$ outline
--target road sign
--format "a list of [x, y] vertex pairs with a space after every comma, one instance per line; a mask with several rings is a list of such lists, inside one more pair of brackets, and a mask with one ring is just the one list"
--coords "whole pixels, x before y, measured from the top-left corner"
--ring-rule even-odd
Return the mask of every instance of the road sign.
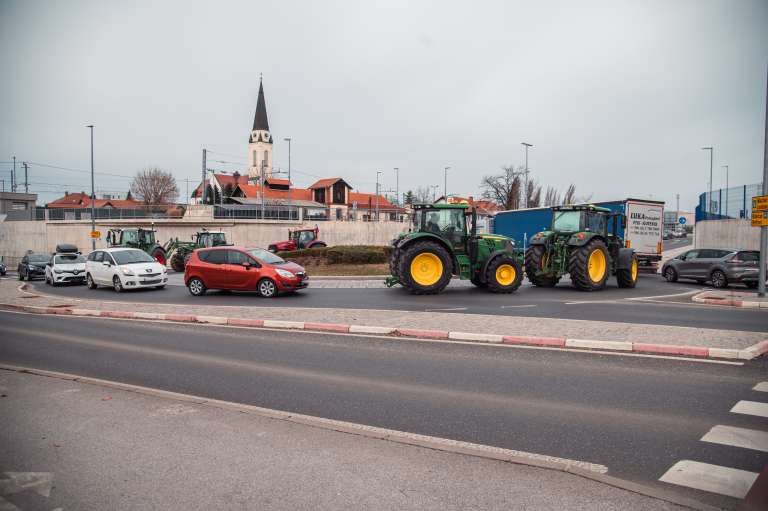
[[684, 217], [680, 217], [678, 220], [679, 224], [684, 225], [686, 224], [686, 218]]
[[752, 220], [751, 225], [758, 227], [768, 227], [768, 211], [752, 211]]
[[752, 209], [762, 211], [768, 211], [768, 194], [763, 196], [756, 196], [752, 198]]
[[101, 236], [101, 232], [97, 230], [95, 230], [90, 232], [90, 237], [94, 239], [99, 239]]

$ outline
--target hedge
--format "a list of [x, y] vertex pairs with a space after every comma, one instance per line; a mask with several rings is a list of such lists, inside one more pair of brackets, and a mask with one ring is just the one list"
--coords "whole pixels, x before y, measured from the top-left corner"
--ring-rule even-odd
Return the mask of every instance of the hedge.
[[343, 246], [315, 248], [284, 252], [280, 252], [277, 254], [285, 259], [300, 263], [313, 262], [330, 265], [339, 264], [379, 264], [388, 262], [392, 250], [392, 246]]

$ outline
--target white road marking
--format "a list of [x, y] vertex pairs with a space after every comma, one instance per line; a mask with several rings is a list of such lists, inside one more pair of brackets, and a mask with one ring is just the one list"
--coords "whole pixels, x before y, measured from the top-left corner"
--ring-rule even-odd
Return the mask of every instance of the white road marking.
[[768, 403], [766, 403], [751, 401], [741, 400], [729, 411], [736, 413], [752, 415], [768, 418]]
[[756, 450], [764, 452], [768, 452], [768, 432], [742, 428], [720, 425], [716, 425], [709, 430], [701, 439], [701, 441], [739, 447]]
[[8, 479], [0, 479], [0, 494], [5, 495], [9, 495], [29, 490], [39, 494], [44, 497], [49, 497], [53, 484], [53, 474], [49, 472], [4, 472], [3, 474]]
[[467, 308], [465, 307], [459, 307], [455, 308], [443, 308], [425, 309], [425, 312], [430, 312], [449, 311], [460, 311], [467, 310]]
[[758, 473], [688, 460], [681, 460], [671, 467], [659, 480], [665, 482], [729, 496], [740, 499], [744, 498], [758, 476]]
[[757, 391], [768, 392], [768, 382], [760, 382], [753, 387], [753, 390]]
[[526, 308], [537, 307], [537, 305], [533, 304], [530, 304], [526, 305], [504, 305], [499, 307], [503, 309], [512, 308]]

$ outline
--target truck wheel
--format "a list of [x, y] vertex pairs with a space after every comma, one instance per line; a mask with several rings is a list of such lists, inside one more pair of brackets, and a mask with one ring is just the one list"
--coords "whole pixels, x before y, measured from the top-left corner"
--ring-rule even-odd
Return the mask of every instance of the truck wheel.
[[632, 288], [636, 287], [638, 276], [638, 263], [636, 254], [632, 254], [632, 259], [630, 264], [630, 268], [617, 270], [617, 283], [620, 288]]
[[170, 263], [171, 267], [177, 272], [184, 272], [185, 268], [185, 258], [177, 249], [171, 258]]
[[398, 272], [402, 285], [414, 294], [437, 294], [443, 291], [450, 281], [452, 273], [452, 263], [450, 255], [444, 247], [436, 242], [426, 241], [412, 243], [404, 249], [399, 257], [399, 265]]
[[166, 258], [166, 254], [163, 248], [158, 246], [159, 247], [155, 247], [151, 253], [151, 256], [159, 263], [164, 266], [166, 266], [167, 259]]
[[486, 271], [486, 279], [488, 290], [494, 293], [511, 293], [517, 290], [521, 284], [523, 276], [522, 268], [519, 262], [512, 257], [500, 256], [491, 261]]
[[556, 274], [538, 274], [536, 273], [546, 266], [546, 247], [542, 245], [532, 245], [526, 250], [525, 259], [525, 272], [528, 279], [532, 284], [541, 287], [552, 287], [556, 286], [560, 279]]
[[570, 254], [568, 265], [570, 275], [574, 286], [583, 291], [590, 291], [601, 290], [605, 287], [609, 272], [610, 265], [609, 256], [604, 242], [598, 239], [593, 239], [585, 245], [581, 247], [573, 247]]

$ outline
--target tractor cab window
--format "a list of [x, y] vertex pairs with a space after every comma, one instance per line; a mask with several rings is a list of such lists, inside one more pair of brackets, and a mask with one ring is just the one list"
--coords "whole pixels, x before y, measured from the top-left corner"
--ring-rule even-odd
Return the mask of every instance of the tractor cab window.
[[314, 240], [315, 236], [314, 231], [302, 231], [299, 235], [299, 244], [300, 246], [304, 246]]
[[601, 233], [605, 232], [606, 226], [606, 215], [591, 212], [586, 214], [586, 227], [590, 232], [597, 233]]
[[553, 219], [553, 231], [564, 232], [577, 232], [581, 230], [580, 225], [581, 215], [581, 211], [555, 211]]
[[222, 231], [221, 233], [210, 233], [209, 235], [211, 242], [212, 246], [223, 245], [227, 244], [226, 243], [226, 239], [225, 235]]
[[433, 233], [450, 241], [451, 245], [458, 246], [462, 244], [465, 231], [465, 217], [463, 209], [440, 209], [438, 210], [425, 211], [426, 216], [424, 226], [424, 231]]
[[137, 231], [127, 230], [121, 232], [121, 244], [138, 244], [138, 235]]
[[147, 245], [154, 244], [154, 231], [143, 230], [139, 232], [139, 240], [141, 244], [145, 244]]

